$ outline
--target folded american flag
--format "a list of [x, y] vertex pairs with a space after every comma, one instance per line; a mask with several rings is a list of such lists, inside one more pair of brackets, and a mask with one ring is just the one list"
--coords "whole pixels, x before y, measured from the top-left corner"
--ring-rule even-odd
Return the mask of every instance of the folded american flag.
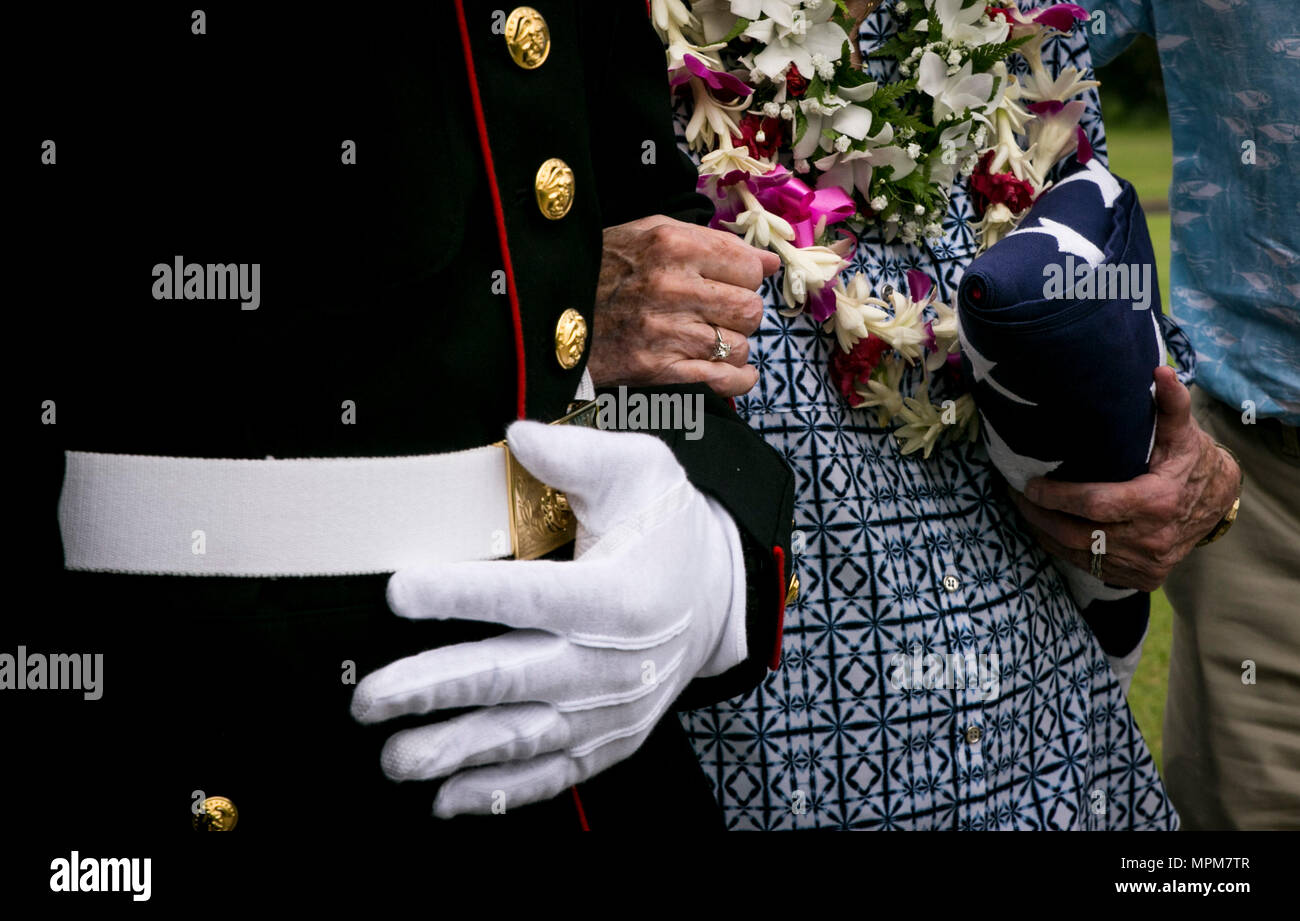
[[[1127, 481], [1146, 472], [1155, 434], [1154, 369], [1166, 361], [1164, 329], [1171, 325], [1162, 315], [1152, 246], [1135, 189], [1094, 159], [1068, 162], [1056, 183], [1040, 196], [1016, 229], [969, 264], [959, 288], [958, 311], [964, 368], [972, 381], [990, 457], [1012, 487], [1022, 492], [1028, 479], [1039, 476], [1069, 481]], [[1109, 656], [1124, 656], [1137, 646], [1147, 627], [1149, 597], [1144, 593], [1108, 586], [1070, 563], [1055, 560], [1086, 620]]]

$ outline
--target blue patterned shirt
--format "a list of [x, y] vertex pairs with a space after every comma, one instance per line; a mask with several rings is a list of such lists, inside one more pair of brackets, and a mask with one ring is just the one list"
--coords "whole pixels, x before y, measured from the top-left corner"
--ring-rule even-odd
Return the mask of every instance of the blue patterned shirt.
[[1217, 398], [1237, 408], [1251, 400], [1260, 416], [1277, 416], [1290, 425], [1300, 424], [1300, 182], [1296, 149], [1300, 141], [1300, 31], [1295, 0], [1079, 0], [1096, 17], [1089, 27], [1090, 47], [1097, 65], [1111, 61], [1141, 32], [1156, 38], [1168, 100], [1174, 159], [1170, 199], [1172, 223], [1171, 311], [1193, 343], [1198, 357], [1197, 383]]
[[[1049, 559], [1022, 530], [982, 442], [937, 449], [929, 459], [902, 456], [892, 432], [877, 425], [874, 411], [849, 409], [828, 377], [829, 348], [838, 346], [807, 316], [781, 318], [779, 287], [768, 280], [764, 323], [750, 343], [760, 382], [736, 404], [751, 425], [781, 452], [796, 473], [794, 568], [803, 590], [787, 611], [781, 665], [747, 695], [681, 717], [732, 829], [1173, 829], [1178, 822], [1115, 676]], [[971, 204], [955, 189], [940, 241], [912, 246], [863, 236], [847, 273], [862, 272], [876, 285], [906, 286], [906, 270], [917, 267], [937, 280], [940, 298], [951, 305], [963, 270], [975, 254]], [[1079, 33], [1048, 46], [1048, 65], [1089, 67], [1086, 39]], [[863, 22], [861, 41], [868, 51], [893, 33], [888, 3]], [[972, 662], [961, 680], [925, 681], [933, 663]], [[1106, 154], [1095, 92], [1084, 125], [1100, 158]], [[918, 369], [902, 385], [914, 394], [922, 379]]]

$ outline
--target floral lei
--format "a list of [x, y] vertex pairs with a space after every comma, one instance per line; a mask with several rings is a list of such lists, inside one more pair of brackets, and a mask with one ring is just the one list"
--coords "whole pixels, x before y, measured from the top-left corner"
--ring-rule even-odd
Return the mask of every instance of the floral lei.
[[[852, 408], [876, 408], [880, 425], [894, 425], [904, 455], [919, 451], [927, 458], [937, 443], [976, 437], [978, 418], [970, 393], [935, 406], [928, 397], [933, 372], [960, 377], [960, 350], [955, 310], [937, 300], [931, 278], [911, 269], [906, 294], [887, 286], [874, 295], [865, 276], [841, 277], [859, 234], [875, 226], [887, 242], [939, 238], [954, 182], [965, 181], [980, 221], [974, 225], [982, 250], [1008, 234], [1047, 186], [1051, 167], [1075, 150], [1084, 162], [1092, 155], [1079, 121], [1086, 103], [1072, 98], [1097, 84], [1068, 66], [1054, 79], [1042, 64], [1042, 44], [1088, 18], [1084, 9], [1070, 2], [1022, 13], [1015, 0], [884, 0], [898, 28], [868, 56], [893, 62], [897, 80], [875, 81], [854, 64], [850, 37], [858, 21], [844, 0], [692, 0], [650, 0], [652, 20], [666, 44], [670, 83], [693, 96], [685, 141], [701, 155], [698, 187], [715, 202], [713, 224], [742, 235], [748, 243], [775, 251], [783, 259], [782, 315], [807, 313], [838, 341], [831, 360], [832, 379]], [[915, 398], [901, 396], [905, 368], [920, 363], [925, 378]], [[1029, 64], [1026, 76], [1010, 74], [1005, 60], [1017, 53]]]

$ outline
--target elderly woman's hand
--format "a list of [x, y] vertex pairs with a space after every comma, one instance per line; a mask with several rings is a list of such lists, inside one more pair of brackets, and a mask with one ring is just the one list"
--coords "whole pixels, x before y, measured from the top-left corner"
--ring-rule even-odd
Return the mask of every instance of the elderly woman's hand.
[[[732, 234], [655, 215], [604, 230], [603, 256], [595, 304], [593, 344], [588, 367], [597, 386], [704, 382], [723, 397], [745, 393], [757, 383], [757, 370], [748, 365], [748, 337], [760, 326], [764, 302], [756, 292], [764, 277], [775, 272], [781, 263], [776, 254], [749, 246]], [[725, 359], [710, 360], [719, 335], [731, 351]]]
[[1043, 548], [1088, 572], [1095, 530], [1106, 534], [1101, 576], [1107, 584], [1149, 591], [1159, 588], [1174, 565], [1184, 558], [1230, 509], [1237, 495], [1241, 474], [1236, 462], [1205, 433], [1190, 415], [1190, 394], [1168, 366], [1155, 370], [1158, 410], [1155, 440], [1147, 473], [1125, 483], [1071, 483], [1038, 478], [1029, 482], [1023, 495], [1011, 490], [1013, 499]]

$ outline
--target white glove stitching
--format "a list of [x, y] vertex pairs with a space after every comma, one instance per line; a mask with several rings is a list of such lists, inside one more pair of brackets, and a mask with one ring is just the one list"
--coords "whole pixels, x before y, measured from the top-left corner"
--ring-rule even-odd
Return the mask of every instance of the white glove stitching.
[[670, 661], [666, 667], [657, 672], [656, 681], [650, 684], [644, 684], [631, 691], [618, 692], [590, 697], [584, 699], [554, 704], [560, 712], [574, 712], [602, 707], [629, 703], [650, 695], [669, 677], [676, 672], [684, 658], [685, 652], [680, 650]]
[[607, 635], [579, 633], [569, 634], [567, 638], [575, 645], [591, 648], [606, 648], [626, 650], [638, 650], [658, 647], [687, 630], [693, 618], [693, 611], [688, 611], [685, 617], [656, 634], [650, 635], [637, 640]]

